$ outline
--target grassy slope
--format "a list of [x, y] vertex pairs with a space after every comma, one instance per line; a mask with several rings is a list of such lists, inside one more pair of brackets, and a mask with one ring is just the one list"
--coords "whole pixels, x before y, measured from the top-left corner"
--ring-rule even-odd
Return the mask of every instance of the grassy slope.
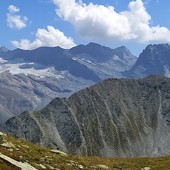
[[[27, 162], [36, 168], [41, 170], [42, 168], [38, 165], [40, 164], [44, 165], [47, 169], [66, 170], [76, 170], [80, 169], [95, 170], [101, 170], [105, 168], [103, 166], [103, 168], [98, 165], [106, 165], [107, 168], [111, 170], [140, 170], [145, 167], [149, 167], [153, 170], [170, 170], [170, 157], [150, 158], [140, 158], [128, 159], [110, 158], [88, 157], [83, 157], [67, 155], [52, 153], [49, 148], [44, 148], [21, 139], [16, 139], [12, 137], [7, 135], [8, 136], [3, 136], [3, 141], [12, 143], [15, 147], [8, 148], [0, 146], [0, 152], [5, 155], [10, 157], [18, 161]], [[0, 170], [17, 170], [20, 168], [17, 168], [6, 162], [1, 159], [0, 160]]]

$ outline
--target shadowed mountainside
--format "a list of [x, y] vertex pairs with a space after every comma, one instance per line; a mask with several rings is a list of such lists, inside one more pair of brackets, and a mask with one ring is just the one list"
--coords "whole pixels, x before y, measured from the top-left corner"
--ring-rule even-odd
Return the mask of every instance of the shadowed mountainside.
[[168, 44], [151, 44], [147, 46], [139, 56], [139, 57], [133, 67], [127, 71], [124, 72], [124, 76], [127, 77], [140, 78], [148, 76], [154, 74], [159, 75], [163, 75], [167, 77], [170, 77], [170, 45]]

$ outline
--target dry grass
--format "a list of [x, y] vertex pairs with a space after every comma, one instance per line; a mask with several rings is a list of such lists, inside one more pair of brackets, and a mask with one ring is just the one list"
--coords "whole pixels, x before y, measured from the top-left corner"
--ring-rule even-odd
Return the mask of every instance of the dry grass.
[[[76, 170], [81, 169], [81, 167], [86, 170], [101, 170], [103, 169], [97, 165], [105, 165], [107, 166], [109, 170], [140, 170], [145, 167], [149, 167], [153, 170], [170, 170], [170, 157], [150, 158], [140, 158], [128, 159], [112, 158], [90, 157], [70, 156], [72, 155], [64, 156], [61, 154], [57, 154], [53, 153], [47, 148], [42, 147], [38, 145], [35, 145], [22, 139], [16, 139], [12, 137], [7, 135], [8, 136], [4, 136], [4, 140], [10, 142], [15, 145], [15, 149], [14, 147], [12, 152], [7, 148], [0, 146], [0, 152], [5, 155], [10, 157], [18, 161], [27, 162], [34, 166], [36, 168], [41, 170], [42, 168], [38, 165], [40, 164], [44, 165], [46, 168], [50, 170], [51, 167], [61, 170]], [[4, 161], [0, 159], [0, 170], [18, 170], [17, 168]]]
[[0, 170], [20, 170], [22, 169], [15, 167], [17, 166], [14, 166], [7, 162], [1, 159], [0, 160]]

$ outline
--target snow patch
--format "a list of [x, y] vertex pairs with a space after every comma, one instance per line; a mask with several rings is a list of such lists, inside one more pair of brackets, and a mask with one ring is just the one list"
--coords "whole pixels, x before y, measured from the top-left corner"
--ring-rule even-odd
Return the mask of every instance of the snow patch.
[[114, 55], [113, 58], [113, 60], [119, 61], [123, 61], [118, 57], [120, 56]]
[[32, 75], [30, 74], [37, 76], [41, 78], [50, 77], [54, 77], [58, 79], [64, 78], [63, 74], [55, 70], [55, 68], [53, 67], [44, 68], [43, 66], [38, 65], [33, 62], [28, 63], [20, 62], [19, 63], [15, 62], [11, 62], [4, 60], [1, 57], [0, 60], [0, 73], [7, 71], [8, 71], [13, 75], [19, 74]]

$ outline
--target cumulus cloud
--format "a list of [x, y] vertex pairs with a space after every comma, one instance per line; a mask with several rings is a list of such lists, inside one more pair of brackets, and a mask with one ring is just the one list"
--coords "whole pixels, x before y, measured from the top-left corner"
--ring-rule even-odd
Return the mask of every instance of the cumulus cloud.
[[65, 36], [64, 33], [57, 29], [51, 26], [47, 26], [47, 30], [45, 29], [38, 29], [36, 35], [36, 39], [33, 41], [32, 42], [26, 39], [24, 39], [20, 41], [11, 41], [14, 46], [18, 48], [28, 50], [28, 49], [31, 50], [39, 47], [46, 46], [50, 47], [59, 46], [63, 48], [70, 48], [76, 45], [73, 41], [72, 38], [68, 37]]
[[28, 20], [28, 18], [24, 16], [22, 18], [22, 16], [17, 14], [20, 10], [20, 9], [13, 5], [10, 5], [8, 8], [9, 13], [8, 11], [7, 16], [7, 23], [10, 28], [22, 29], [22, 28], [26, 27], [26, 24]]
[[143, 43], [165, 41], [170, 42], [170, 31], [168, 28], [157, 25], [155, 26], [151, 26], [150, 21], [151, 21], [151, 17], [147, 11], [142, 0], [131, 1], [128, 6], [128, 10], [120, 12], [116, 12], [113, 6], [109, 6], [99, 5], [91, 3], [87, 4], [84, 3], [80, 0], [79, 1], [75, 0], [52, 0], [57, 7], [56, 12], [58, 16], [69, 22], [73, 25], [80, 35], [91, 40], [103, 40], [126, 41], [135, 41]]
[[13, 5], [10, 5], [8, 8], [9, 12], [11, 13], [15, 13], [20, 11], [20, 9]]

